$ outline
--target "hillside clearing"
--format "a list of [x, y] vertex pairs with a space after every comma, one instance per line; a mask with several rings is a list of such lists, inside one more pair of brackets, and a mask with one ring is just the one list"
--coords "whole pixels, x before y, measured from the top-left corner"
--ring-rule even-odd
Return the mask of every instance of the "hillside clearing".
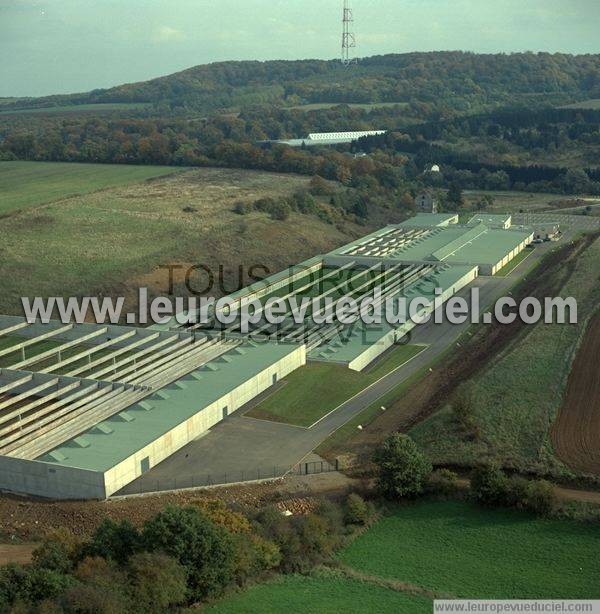
[[44, 107], [18, 108], [11, 108], [3, 109], [0, 105], [0, 114], [6, 115], [15, 114], [65, 114], [101, 112], [136, 110], [152, 107], [152, 103], [88, 103], [90, 104], [48, 106]]
[[600, 109], [600, 99], [591, 99], [563, 106], [559, 108], [588, 109]]
[[468, 204], [474, 207], [484, 196], [490, 196], [493, 200], [493, 204], [486, 208], [483, 214], [488, 213], [510, 213], [515, 214], [521, 211], [528, 213], [533, 213], [547, 210], [552, 208], [552, 203], [560, 202], [561, 196], [557, 194], [546, 193], [510, 191], [468, 190], [464, 190], [464, 195]]
[[[173, 291], [183, 297], [197, 290], [220, 296], [248, 283], [249, 268], [254, 266], [256, 275], [266, 275], [343, 244], [369, 230], [349, 223], [339, 228], [308, 215], [293, 214], [285, 221], [273, 220], [264, 213], [254, 212], [241, 217], [232, 211], [234, 203], [239, 200], [250, 203], [264, 196], [283, 196], [308, 185], [309, 177], [252, 171], [204, 168], [173, 174], [146, 182], [117, 187], [50, 203], [40, 208], [19, 211], [0, 219], [3, 252], [0, 264], [0, 313], [21, 313], [20, 296], [126, 296], [128, 308], [135, 304], [137, 287], [147, 287], [151, 297], [169, 293], [168, 265], [177, 265]], [[215, 286], [207, 289], [205, 276], [188, 268], [201, 263], [214, 272]], [[21, 191], [16, 190], [23, 202], [40, 203], [24, 183]], [[83, 165], [60, 165], [77, 171]]]
[[405, 108], [409, 106], [409, 103], [405, 102], [384, 102], [380, 103], [310, 103], [302, 105], [298, 105], [289, 107], [281, 107], [287, 110], [299, 110], [304, 111], [327, 110], [342, 105], [355, 109], [371, 110], [381, 108], [392, 108], [396, 107]]
[[5, 213], [25, 208], [34, 207], [58, 200], [85, 194], [110, 187], [115, 187], [142, 181], [147, 179], [175, 173], [182, 170], [175, 167], [64, 163], [44, 162], [0, 161], [0, 193], [2, 197], [0, 204], [0, 216]]

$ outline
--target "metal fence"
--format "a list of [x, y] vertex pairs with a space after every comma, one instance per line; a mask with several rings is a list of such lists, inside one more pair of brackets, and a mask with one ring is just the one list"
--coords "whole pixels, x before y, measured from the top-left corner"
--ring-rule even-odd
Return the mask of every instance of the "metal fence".
[[300, 463], [291, 467], [280, 467], [276, 466], [257, 468], [217, 474], [199, 474], [166, 478], [153, 478], [151, 472], [139, 478], [116, 493], [115, 496], [152, 493], [223, 485], [264, 480], [275, 479], [291, 475], [301, 476], [333, 472], [340, 470], [337, 459], [333, 464], [323, 460]]

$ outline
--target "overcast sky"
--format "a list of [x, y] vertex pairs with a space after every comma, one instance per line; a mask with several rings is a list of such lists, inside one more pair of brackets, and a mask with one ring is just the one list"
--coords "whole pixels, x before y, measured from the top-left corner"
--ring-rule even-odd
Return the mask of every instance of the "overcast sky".
[[[222, 60], [260, 59], [333, 58], [339, 56], [342, 0], [0, 0], [0, 96], [40, 95], [83, 91], [156, 77], [199, 64]], [[460, 49], [479, 52], [544, 51], [579, 53], [600, 53], [600, 0], [352, 0], [359, 56], [396, 52]]]

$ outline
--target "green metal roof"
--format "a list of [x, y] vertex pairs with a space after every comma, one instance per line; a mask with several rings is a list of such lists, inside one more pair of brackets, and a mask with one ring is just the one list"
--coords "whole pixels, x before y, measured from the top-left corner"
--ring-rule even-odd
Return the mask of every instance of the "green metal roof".
[[[329, 340], [326, 345], [316, 348], [310, 352], [308, 358], [314, 360], [323, 360], [346, 363], [350, 362], [359, 356], [372, 345], [376, 343], [395, 328], [401, 332], [405, 325], [393, 326], [387, 323], [384, 316], [381, 324], [367, 325], [360, 321], [353, 325], [349, 325], [339, 334]], [[451, 287], [475, 268], [469, 264], [462, 266], [443, 266], [408, 286], [400, 296], [406, 297], [408, 301], [417, 297], [424, 297], [433, 301], [435, 297], [435, 288], [445, 290]]]
[[458, 214], [454, 213], [419, 213], [414, 217], [412, 217], [399, 224], [400, 227], [405, 228], [434, 227], [449, 225], [454, 220], [458, 221]]
[[527, 230], [511, 230], [493, 229], [481, 224], [475, 227], [456, 226], [452, 225], [444, 228], [437, 228], [427, 236], [395, 252], [391, 257], [395, 259], [410, 261], [419, 261], [436, 260], [452, 264], [495, 265], [516, 247], [530, 236], [531, 232]]
[[483, 213], [479, 213], [472, 216], [468, 223], [469, 226], [473, 226], [477, 225], [481, 223], [485, 224], [490, 227], [503, 228], [508, 221], [512, 218], [512, 214], [499, 214]]
[[35, 460], [71, 467], [105, 472], [171, 430], [223, 396], [297, 349], [297, 345], [269, 343], [244, 344], [166, 387], [88, 430]]

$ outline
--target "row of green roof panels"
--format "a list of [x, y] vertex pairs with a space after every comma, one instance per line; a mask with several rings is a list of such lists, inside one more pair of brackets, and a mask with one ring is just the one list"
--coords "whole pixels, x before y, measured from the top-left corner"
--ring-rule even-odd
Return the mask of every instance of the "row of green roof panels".
[[[329, 340], [326, 345], [315, 348], [309, 354], [310, 359], [335, 361], [336, 362], [349, 363], [355, 359], [371, 346], [379, 342], [394, 329], [401, 330], [403, 326], [388, 324], [384, 316], [381, 324], [365, 324], [360, 321], [346, 327], [337, 335]], [[433, 301], [436, 297], [436, 287], [445, 292], [451, 289], [455, 292], [459, 291], [475, 274], [475, 267], [469, 265], [453, 266], [446, 265], [428, 273], [422, 278], [411, 284], [400, 294], [394, 298], [405, 297], [409, 301], [417, 297], [423, 297]], [[404, 316], [406, 319], [408, 313], [404, 312]]]
[[298, 346], [278, 343], [254, 342], [239, 346], [217, 359], [207, 364], [123, 411], [100, 423], [36, 460], [72, 467], [104, 472], [135, 453], [255, 376], [297, 350]]

